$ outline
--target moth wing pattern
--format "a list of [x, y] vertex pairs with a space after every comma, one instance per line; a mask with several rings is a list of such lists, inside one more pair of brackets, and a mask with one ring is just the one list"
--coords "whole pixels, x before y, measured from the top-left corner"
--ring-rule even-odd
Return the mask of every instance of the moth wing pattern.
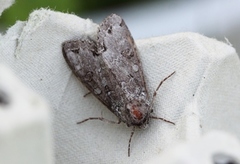
[[[133, 125], [127, 107], [130, 103], [130, 108], [136, 108], [133, 106], [144, 105], [145, 110], [148, 110], [149, 100], [145, 84], [142, 68], [134, 41], [123, 19], [119, 16], [112, 14], [106, 18], [100, 25], [98, 35], [97, 43], [91, 40], [82, 40], [68, 41], [63, 43], [63, 56], [74, 73], [91, 92], [112, 112], [123, 122], [127, 123], [128, 126]], [[141, 113], [137, 114], [141, 119], [147, 116], [143, 116], [140, 114], [149, 114], [149, 111], [144, 111]], [[134, 104], [134, 100], [137, 100], [137, 104]]]
[[119, 122], [110, 121], [102, 117], [91, 117], [83, 120], [77, 123], [78, 124], [91, 120], [105, 120], [109, 122], [116, 123], [124, 122], [129, 126], [133, 126], [128, 145], [128, 156], [130, 156], [130, 146], [132, 137], [136, 127], [145, 128], [148, 123], [150, 118], [155, 119], [160, 119], [174, 125], [174, 123], [163, 118], [150, 115], [152, 112], [152, 103], [157, 92], [161, 85], [165, 81], [175, 73], [175, 71], [160, 82], [152, 97], [151, 101], [150, 101], [146, 87], [141, 63], [139, 59], [138, 52], [134, 41], [123, 19], [119, 15], [113, 14], [104, 19], [104, 21], [100, 24], [96, 42], [89, 39], [83, 40], [72, 40], [64, 42], [62, 46], [63, 55], [66, 61], [73, 72], [80, 80], [91, 92], [97, 98], [112, 112], [119, 118]]
[[105, 93], [101, 93], [108, 89], [102, 85], [102, 80], [109, 81], [109, 75], [106, 68], [104, 63], [102, 60], [101, 56], [97, 54], [96, 49], [96, 44], [94, 41], [88, 40], [70, 40], [72, 41], [67, 41], [63, 43], [62, 48], [64, 58], [75, 75], [91, 92], [93, 94], [105, 105], [109, 108], [111, 107], [111, 101], [103, 95]]
[[[147, 110], [149, 104], [149, 99], [146, 87], [142, 68], [141, 63], [139, 59], [138, 52], [134, 41], [129, 30], [124, 21], [121, 17], [115, 14], [112, 14], [105, 19], [100, 25], [97, 44], [98, 52], [102, 54], [103, 61], [111, 71], [109, 72], [116, 78], [113, 80], [117, 81], [117, 86], [122, 89], [119, 91], [122, 95], [123, 101], [125, 105], [133, 103], [134, 100], [136, 100], [142, 104], [146, 104], [146, 110]], [[121, 113], [126, 113], [126, 105], [121, 109]], [[150, 111], [144, 111], [146, 113], [150, 113]]]
[[133, 93], [138, 93], [139, 90], [144, 90], [146, 93], [145, 82], [144, 77], [140, 60], [139, 59], [138, 54], [135, 43], [128, 28], [125, 23], [123, 19], [119, 16], [115, 14], [112, 14], [105, 19], [100, 25], [98, 36], [98, 51], [102, 54], [103, 60], [111, 70], [111, 72], [119, 83], [120, 85], [123, 83], [129, 83], [126, 85], [126, 90]]

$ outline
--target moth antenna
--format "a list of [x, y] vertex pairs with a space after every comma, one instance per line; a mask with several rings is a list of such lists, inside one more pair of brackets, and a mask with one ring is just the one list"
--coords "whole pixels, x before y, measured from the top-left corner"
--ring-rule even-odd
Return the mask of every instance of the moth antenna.
[[163, 83], [165, 81], [172, 76], [175, 72], [175, 71], [161, 81], [156, 89], [153, 94], [152, 99], [150, 104], [149, 109], [151, 109], [154, 101], [157, 94], [157, 90], [158, 91], [160, 87]]
[[130, 136], [130, 137], [128, 145], [128, 157], [130, 157], [130, 148], [132, 137], [135, 131], [135, 127], [134, 125]]

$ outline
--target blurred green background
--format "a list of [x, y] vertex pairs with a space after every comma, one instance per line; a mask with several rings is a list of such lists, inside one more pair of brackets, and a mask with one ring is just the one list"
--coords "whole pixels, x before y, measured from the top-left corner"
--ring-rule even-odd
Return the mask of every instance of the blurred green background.
[[[240, 55], [240, 0], [234, 0], [229, 1], [223, 0], [100, 0], [102, 1], [94, 0], [19, 0], [15, 0], [14, 4], [3, 12], [0, 18], [0, 32], [3, 33], [18, 20], [25, 21], [28, 19], [30, 13], [39, 8], [49, 8], [53, 10], [68, 13], [73, 13], [83, 18], [90, 18], [96, 23], [100, 23], [105, 17], [112, 13], [115, 13], [121, 16], [127, 24], [134, 38], [135, 39], [166, 35], [182, 32], [194, 32], [226, 42], [226, 38], [227, 38]], [[6, 0], [0, 0], [0, 9], [1, 7], [1, 1], [3, 2]]]
[[125, 6], [134, 5], [134, 3], [142, 3], [145, 1], [141, 0], [99, 0], [101, 1], [95, 0], [35, 0], [37, 1], [31, 0], [16, 0], [14, 4], [9, 8], [3, 12], [1, 17], [0, 18], [0, 23], [1, 31], [7, 27], [11, 26], [12, 25], [18, 20], [23, 20], [21, 21], [27, 20], [27, 19], [29, 15], [34, 9], [42, 8], [48, 8], [52, 9], [56, 11], [67, 12], [72, 13], [72, 12], [78, 15], [85, 14], [89, 12], [99, 10], [103, 10], [109, 8], [120, 8]]

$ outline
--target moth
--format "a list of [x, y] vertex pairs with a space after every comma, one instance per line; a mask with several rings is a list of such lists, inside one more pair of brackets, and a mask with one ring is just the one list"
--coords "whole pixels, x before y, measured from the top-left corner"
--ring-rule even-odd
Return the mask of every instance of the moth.
[[62, 44], [62, 50], [64, 58], [73, 72], [94, 96], [100, 100], [110, 111], [116, 115], [119, 121], [117, 122], [106, 119], [102, 117], [93, 117], [85, 119], [77, 123], [78, 124], [91, 120], [97, 120], [106, 121], [112, 123], [120, 124], [121, 122], [125, 123], [128, 127], [132, 127], [132, 131], [130, 137], [128, 145], [128, 156], [130, 156], [130, 146], [132, 137], [136, 127], [145, 128], [149, 123], [149, 119], [159, 119], [172, 124], [174, 123], [163, 118], [157, 117], [152, 115], [153, 111], [152, 107], [154, 99], [158, 90], [164, 81], [171, 77], [175, 72], [172, 73], [160, 82], [151, 99], [149, 97], [145, 82], [142, 66], [138, 54], [137, 48], [129, 30], [124, 21], [121, 17], [115, 14], [112, 14], [106, 18], [99, 26], [97, 36], [97, 40], [95, 41], [89, 39], [81, 40], [73, 40], [67, 41]]

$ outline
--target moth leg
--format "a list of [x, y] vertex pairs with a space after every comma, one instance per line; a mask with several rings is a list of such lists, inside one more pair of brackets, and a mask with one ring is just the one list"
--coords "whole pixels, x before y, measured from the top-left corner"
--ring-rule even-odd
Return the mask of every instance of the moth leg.
[[158, 91], [160, 87], [163, 83], [165, 81], [172, 76], [175, 72], [175, 71], [161, 81], [158, 86], [156, 90], [154, 91], [151, 103], [150, 104], [150, 110], [152, 108], [153, 102], [157, 94], [157, 90]]
[[87, 92], [86, 95], [85, 93], [83, 97], [85, 98], [86, 97], [90, 94], [91, 94], [91, 91]]
[[172, 76], [175, 72], [175, 71], [161, 81], [154, 93], [153, 96], [154, 98], [156, 96], [157, 92], [158, 91], [160, 87], [163, 83], [165, 81]]
[[[172, 76], [175, 72], [175, 71], [161, 81], [158, 86], [156, 90], [154, 91], [152, 99], [150, 106], [151, 109], [152, 107], [152, 105], [155, 98], [157, 94], [157, 90], [158, 91], [160, 87], [163, 83], [165, 81]], [[163, 118], [154, 116], [150, 116], [150, 118], [155, 119], [159, 119], [172, 124], [175, 125], [175, 123], [167, 120]]]
[[80, 124], [90, 120], [98, 120], [110, 123], [115, 124], [120, 124], [121, 122], [120, 118], [118, 122], [109, 120], [102, 117], [91, 117], [86, 119], [85, 119], [79, 122], [76, 123], [79, 124]]
[[131, 133], [128, 145], [128, 157], [130, 157], [130, 148], [132, 137], [135, 131], [135, 126], [134, 126]]

